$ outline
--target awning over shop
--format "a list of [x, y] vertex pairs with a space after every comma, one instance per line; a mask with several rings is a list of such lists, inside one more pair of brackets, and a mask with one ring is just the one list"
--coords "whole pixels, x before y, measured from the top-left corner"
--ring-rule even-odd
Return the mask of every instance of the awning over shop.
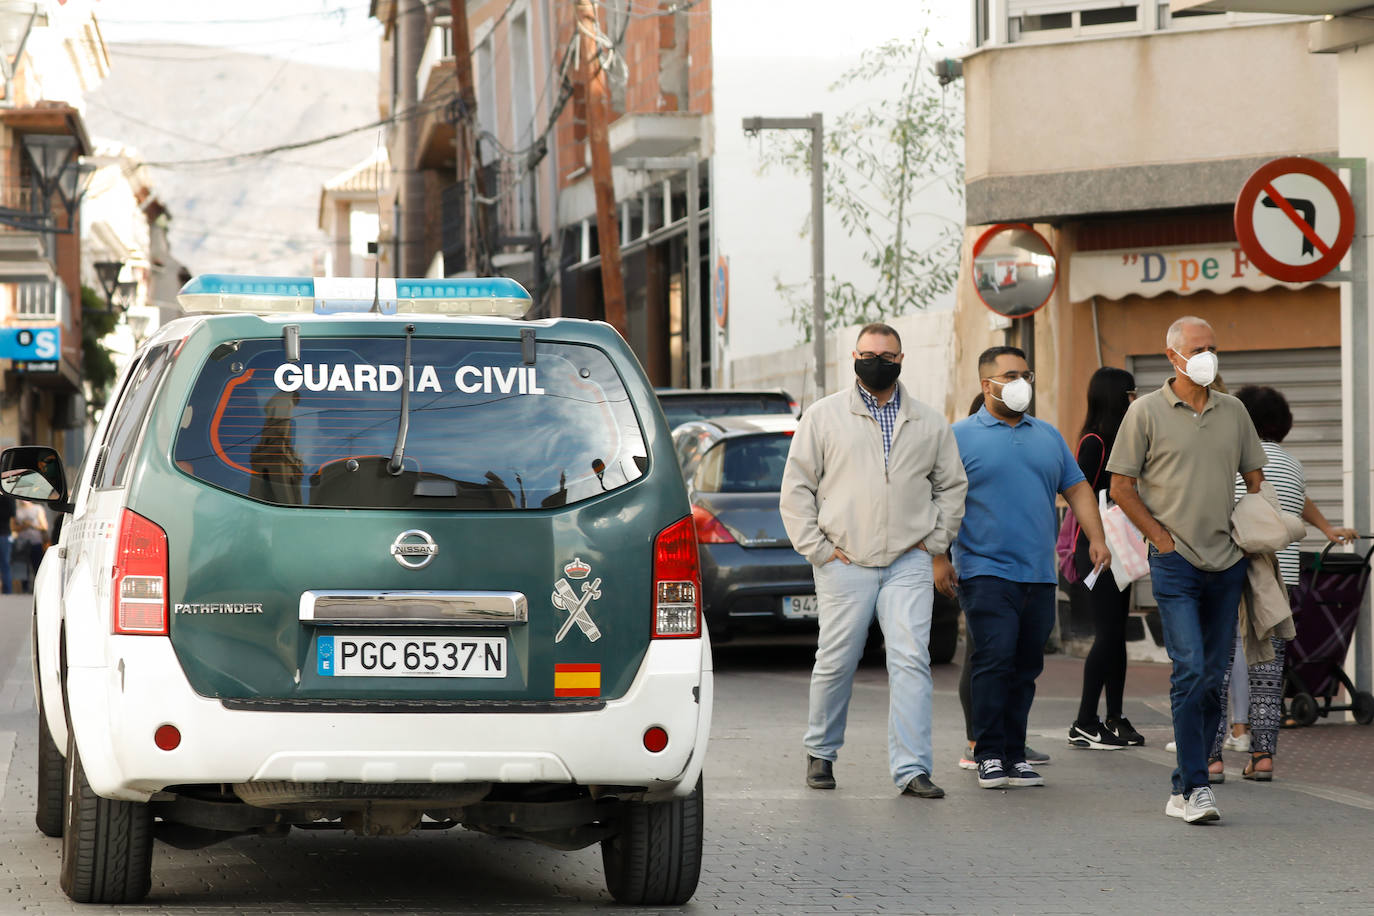
[[1085, 301], [1094, 296], [1117, 300], [1129, 295], [1152, 297], [1167, 293], [1187, 295], [1203, 291], [1221, 293], [1243, 288], [1256, 291], [1277, 287], [1298, 289], [1312, 284], [1281, 282], [1265, 274], [1253, 265], [1237, 243], [1189, 246], [1140, 248], [1075, 252], [1070, 256], [1069, 301]]

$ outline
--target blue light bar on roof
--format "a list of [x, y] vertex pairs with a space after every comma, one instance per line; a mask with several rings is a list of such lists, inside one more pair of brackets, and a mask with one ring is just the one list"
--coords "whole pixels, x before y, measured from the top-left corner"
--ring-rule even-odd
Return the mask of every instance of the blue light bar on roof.
[[411, 279], [342, 277], [315, 278], [301, 277], [274, 277], [208, 274], [192, 279], [181, 290], [177, 299], [186, 312], [365, 314], [375, 310], [385, 314], [422, 314], [520, 317], [533, 305], [531, 295], [517, 282], [508, 278]]

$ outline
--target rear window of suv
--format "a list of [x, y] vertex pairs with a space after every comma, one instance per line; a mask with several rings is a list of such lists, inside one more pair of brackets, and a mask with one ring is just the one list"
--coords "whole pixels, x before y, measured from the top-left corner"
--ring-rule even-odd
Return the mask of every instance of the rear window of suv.
[[408, 430], [401, 474], [387, 472], [400, 423], [405, 340], [398, 338], [302, 338], [300, 361], [287, 363], [280, 338], [222, 343], [205, 363], [194, 386], [173, 449], [178, 468], [197, 479], [265, 503], [303, 507], [521, 510], [560, 507], [622, 487], [642, 476], [648, 466], [645, 440], [622, 381], [606, 354], [590, 346], [538, 342], [534, 366], [522, 363], [520, 342], [413, 337]]
[[793, 406], [788, 397], [780, 392], [733, 392], [724, 390], [716, 392], [673, 393], [669, 392], [658, 392], [659, 403], [671, 428], [690, 421], [725, 416], [744, 416], [764, 414], [793, 415]]
[[754, 492], [779, 492], [791, 442], [791, 433], [738, 436], [724, 439], [712, 447], [701, 460], [693, 482], [696, 489], [703, 492], [739, 493]]

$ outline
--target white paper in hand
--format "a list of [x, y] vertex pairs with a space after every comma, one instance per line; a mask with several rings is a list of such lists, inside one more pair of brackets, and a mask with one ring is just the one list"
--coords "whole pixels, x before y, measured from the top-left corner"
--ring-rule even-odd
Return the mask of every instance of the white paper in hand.
[[1103, 568], [1103, 565], [1097, 565], [1083, 580], [1084, 585], [1088, 590], [1092, 590], [1100, 575]]

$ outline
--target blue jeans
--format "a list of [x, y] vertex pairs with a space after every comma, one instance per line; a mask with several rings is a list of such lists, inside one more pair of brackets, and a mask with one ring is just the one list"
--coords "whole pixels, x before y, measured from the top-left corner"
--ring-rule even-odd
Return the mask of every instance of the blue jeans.
[[959, 587], [960, 600], [973, 641], [971, 688], [972, 721], [976, 760], [1001, 759], [1008, 765], [1024, 762], [1028, 715], [1035, 695], [1035, 680], [1044, 668], [1044, 647], [1053, 627], [1055, 612], [1055, 585], [1047, 583], [1020, 583], [992, 576], [977, 576], [961, 580]]
[[1152, 546], [1148, 554], [1154, 595], [1159, 610], [1166, 650], [1173, 663], [1170, 694], [1177, 760], [1172, 776], [1173, 794], [1190, 795], [1193, 788], [1208, 785], [1207, 757], [1222, 716], [1222, 687], [1236, 630], [1238, 604], [1247, 574], [1248, 560], [1243, 558], [1225, 571], [1207, 571], [1198, 569], [1176, 551], [1161, 555]]
[[3, 593], [8, 594], [12, 593], [13, 589], [11, 564], [12, 536], [6, 533], [0, 540], [0, 584], [3, 588]]
[[818, 647], [810, 684], [808, 724], [803, 743], [809, 756], [834, 761], [843, 742], [854, 677], [875, 614], [884, 636], [890, 695], [888, 726], [890, 768], [895, 785], [902, 789], [915, 775], [932, 773], [932, 682], [928, 647], [933, 605], [933, 572], [931, 555], [920, 549], [911, 549], [886, 567], [866, 567], [834, 560], [813, 570], [819, 609]]

